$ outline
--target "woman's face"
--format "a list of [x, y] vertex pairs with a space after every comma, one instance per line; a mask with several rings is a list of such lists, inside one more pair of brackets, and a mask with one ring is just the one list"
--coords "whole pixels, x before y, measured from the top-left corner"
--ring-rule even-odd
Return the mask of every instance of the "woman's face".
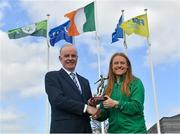
[[127, 62], [125, 58], [121, 56], [117, 55], [119, 56], [115, 56], [113, 59], [112, 64], [112, 70], [115, 75], [118, 76], [125, 74], [128, 68]]

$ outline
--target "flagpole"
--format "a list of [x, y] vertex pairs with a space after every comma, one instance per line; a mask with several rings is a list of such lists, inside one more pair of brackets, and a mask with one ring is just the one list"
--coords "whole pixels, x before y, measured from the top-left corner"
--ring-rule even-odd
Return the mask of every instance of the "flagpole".
[[[99, 28], [98, 24], [97, 9], [97, 0], [95, 0], [95, 7], [94, 5], [95, 9], [95, 18], [96, 32], [95, 33], [97, 46], [98, 48], [97, 47], [98, 51], [97, 53], [98, 63], [98, 74], [100, 78], [101, 72], [101, 66], [100, 62], [101, 64], [100, 59], [101, 49], [98, 33], [98, 28]], [[105, 133], [104, 128], [104, 122], [101, 122], [101, 133], [104, 134]]]
[[[157, 101], [158, 103], [157, 98], [157, 93], [155, 92], [157, 92], [156, 88], [155, 79], [154, 72], [154, 68], [152, 60], [151, 49], [151, 45], [149, 40], [149, 36], [148, 35], [147, 39], [149, 51], [149, 59], [150, 63], [151, 75], [153, 90], [153, 94], [154, 102], [154, 106], [156, 114], [157, 126], [157, 130], [158, 134], [161, 134], [160, 126], [159, 117], [158, 105]], [[147, 9], [144, 9], [144, 10], [147, 15]]]
[[97, 11], [97, 0], [95, 0], [95, 18], [96, 30], [95, 34], [96, 38], [96, 41], [98, 49], [97, 55], [98, 59], [98, 66], [99, 78], [101, 74], [100, 61], [100, 54], [101, 50], [100, 45], [98, 33], [97, 30], [98, 32], [98, 24]]
[[47, 43], [47, 71], [49, 71], [49, 60], [50, 48], [49, 42], [48, 38], [49, 40], [48, 33], [49, 29], [49, 25], [48, 21], [49, 23], [50, 14], [47, 14], [47, 32], [46, 37], [47, 41], [46, 39]]
[[[123, 32], [123, 36], [124, 40], [123, 43], [125, 50], [125, 54], [128, 55], [128, 49], [126, 39], [126, 35], [124, 29]], [[122, 14], [122, 23], [124, 20], [124, 10], [121, 10]]]
[[72, 36], [72, 44], [75, 45], [75, 38], [76, 37]]
[[[47, 16], [47, 32], [46, 36], [47, 48], [47, 71], [49, 71], [49, 62], [50, 48], [49, 42], [48, 38], [49, 40], [48, 36], [49, 26], [49, 22], [50, 14], [45, 15]], [[46, 109], [45, 120], [46, 118], [45, 123], [45, 133], [48, 133], [49, 131], [49, 104], [48, 99], [46, 96], [46, 100], [45, 105]]]

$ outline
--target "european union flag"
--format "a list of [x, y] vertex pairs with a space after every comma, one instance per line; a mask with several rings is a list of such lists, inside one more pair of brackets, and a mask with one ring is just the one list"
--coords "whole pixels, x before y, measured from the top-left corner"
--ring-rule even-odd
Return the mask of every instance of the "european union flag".
[[122, 14], [121, 16], [118, 23], [116, 29], [114, 30], [116, 31], [112, 33], [112, 43], [113, 43], [115, 42], [120, 40], [117, 38], [123, 38], [123, 31], [121, 27], [120, 29], [120, 26], [122, 22]]
[[67, 42], [72, 43], [72, 36], [68, 36], [67, 30], [70, 25], [70, 21], [65, 22], [64, 24], [60, 25], [59, 26], [54, 28], [49, 31], [50, 42], [51, 46], [54, 46], [54, 44], [61, 40], [65, 40]]

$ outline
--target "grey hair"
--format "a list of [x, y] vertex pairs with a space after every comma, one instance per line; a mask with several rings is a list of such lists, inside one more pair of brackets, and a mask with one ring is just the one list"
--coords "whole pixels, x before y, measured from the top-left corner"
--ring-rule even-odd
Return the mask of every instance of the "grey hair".
[[62, 48], [61, 46], [59, 53], [60, 51], [60, 55], [61, 55], [62, 49], [66, 47], [70, 47], [70, 46], [74, 48], [75, 48], [76, 52], [77, 53], [78, 53], [76, 48], [75, 45], [71, 44], [64, 44], [63, 46], [62, 44]]

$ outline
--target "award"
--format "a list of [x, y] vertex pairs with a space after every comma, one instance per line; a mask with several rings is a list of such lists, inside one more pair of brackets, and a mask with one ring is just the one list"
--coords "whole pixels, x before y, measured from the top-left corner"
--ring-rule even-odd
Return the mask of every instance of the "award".
[[103, 95], [105, 87], [104, 86], [104, 81], [108, 79], [109, 78], [104, 78], [103, 75], [100, 75], [100, 79], [96, 82], [95, 81], [95, 85], [96, 83], [100, 83], [99, 84], [97, 88], [97, 92], [95, 96], [94, 94], [94, 97], [90, 98], [90, 100], [88, 100], [88, 104], [92, 106], [96, 107], [96, 105], [102, 101], [106, 100], [108, 98], [104, 97], [104, 93]]

